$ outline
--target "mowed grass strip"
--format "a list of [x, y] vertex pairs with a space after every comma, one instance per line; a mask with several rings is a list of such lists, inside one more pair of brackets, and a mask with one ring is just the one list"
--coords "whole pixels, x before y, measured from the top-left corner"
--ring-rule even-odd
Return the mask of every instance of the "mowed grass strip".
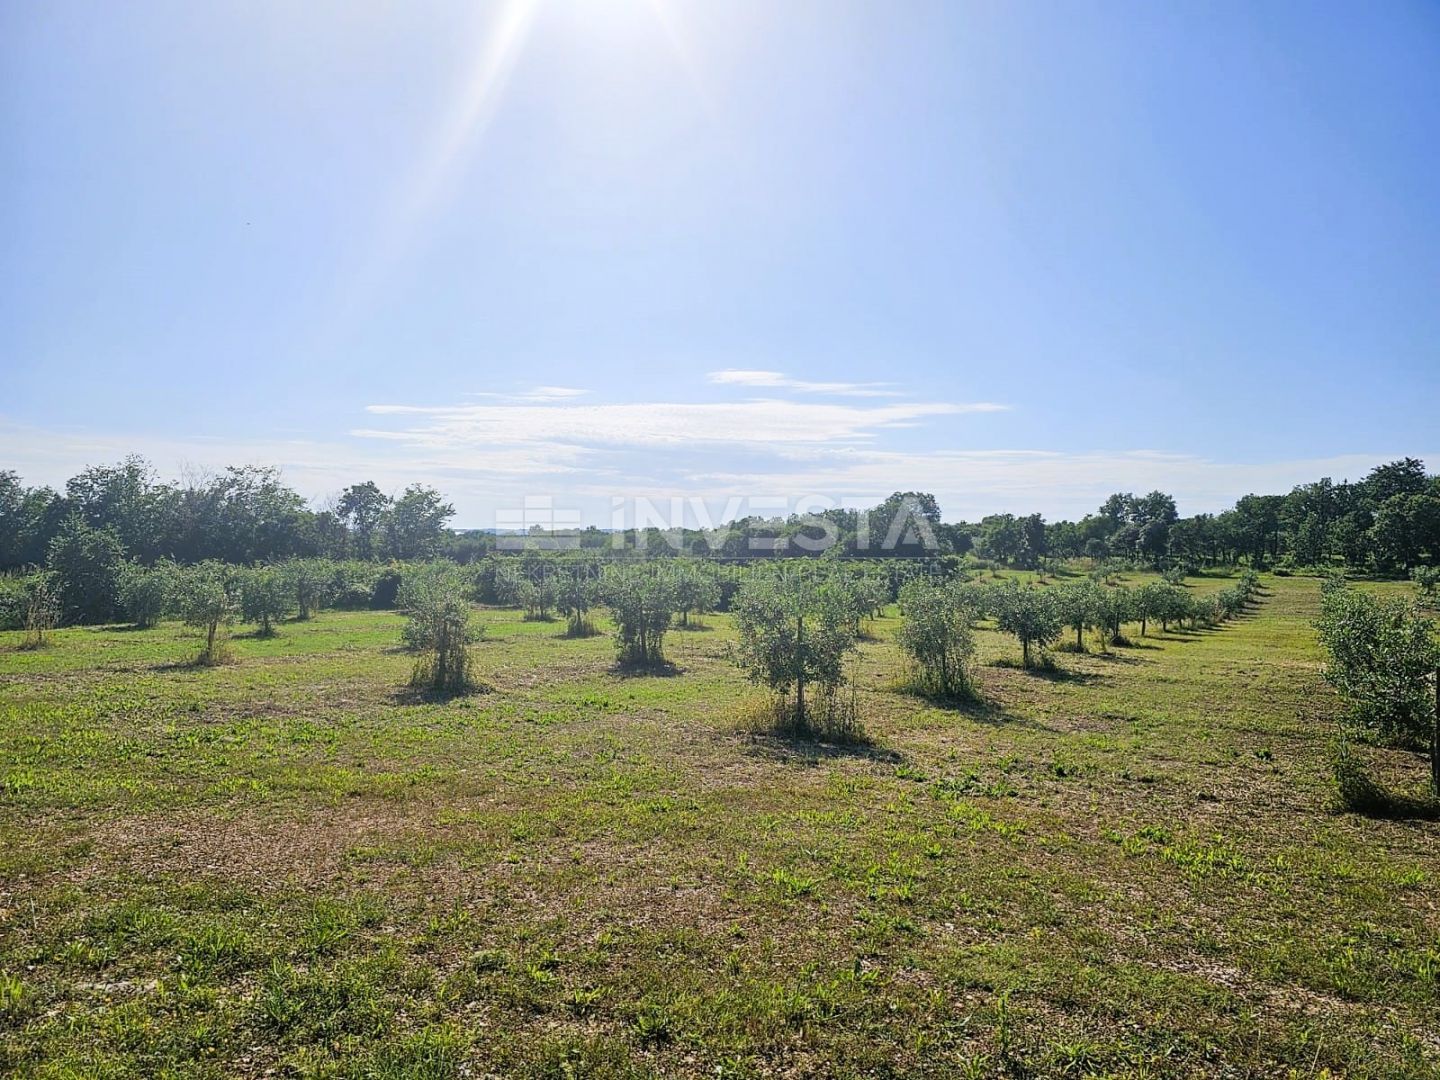
[[[980, 703], [943, 709], [905, 692], [893, 613], [872, 623], [852, 670], [869, 743], [838, 747], [770, 736], [748, 725], [757, 696], [727, 659], [734, 632], [724, 615], [666, 638], [678, 675], [619, 676], [610, 638], [563, 639], [563, 626], [487, 609], [476, 664], [493, 692], [435, 704], [410, 698], [397, 614], [328, 612], [268, 639], [237, 636], [230, 665], [187, 668], [199, 644], [183, 627], [65, 629], [45, 651], [18, 651], [19, 635], [0, 635], [0, 1068], [16, 1076], [906, 1075], [1435, 1076], [1440, 1068], [1440, 832], [1433, 823], [1369, 820], [1333, 811], [1326, 755], [1337, 706], [1320, 677], [1314, 579], [1270, 578], [1253, 612], [1216, 630], [1132, 633], [1132, 646], [1057, 655], [1057, 673], [1019, 671], [1015, 641], [980, 630]], [[1389, 781], [1419, 786], [1426, 766], [1411, 754], [1369, 753]], [[1225, 579], [1191, 579], [1190, 589], [1221, 588]]]

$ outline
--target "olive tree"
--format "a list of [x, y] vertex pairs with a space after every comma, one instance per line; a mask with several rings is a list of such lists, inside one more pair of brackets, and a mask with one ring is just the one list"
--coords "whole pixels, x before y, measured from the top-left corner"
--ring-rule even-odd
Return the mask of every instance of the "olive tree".
[[1137, 607], [1137, 591], [1126, 586], [1112, 585], [1100, 589], [1100, 622], [1102, 644], [1125, 644], [1126, 640], [1122, 631], [1124, 625], [1136, 619]]
[[1032, 666], [1032, 650], [1041, 651], [1059, 636], [1065, 624], [1059, 603], [1051, 591], [1031, 586], [1021, 586], [1013, 581], [992, 589], [988, 605], [1000, 631], [1015, 635], [1022, 648], [1022, 663], [1027, 668]]
[[118, 592], [121, 608], [134, 625], [141, 628], [155, 627], [166, 613], [170, 602], [170, 594], [177, 569], [172, 562], [162, 561], [149, 568], [133, 561], [121, 567], [118, 577]]
[[795, 728], [815, 731], [806, 697], [807, 688], [814, 688], [833, 713], [836, 692], [844, 681], [844, 659], [857, 646], [852, 621], [853, 608], [843, 583], [814, 574], [792, 572], [775, 574], [756, 572], [741, 585], [732, 604], [740, 640], [735, 659], [753, 683], [767, 685], [784, 703], [793, 689], [794, 699], [790, 717]]
[[257, 567], [243, 570], [238, 574], [241, 616], [245, 621], [257, 624], [259, 637], [269, 637], [275, 634], [274, 624], [290, 614], [292, 593], [285, 575], [276, 567]]
[[1329, 660], [1324, 676], [1334, 686], [1347, 706], [1347, 722], [1360, 732], [1386, 744], [1417, 748], [1429, 743], [1432, 755], [1432, 768], [1440, 795], [1440, 717], [1430, 680], [1440, 667], [1440, 650], [1433, 621], [1420, 615], [1412, 604], [1399, 599], [1381, 599], [1347, 586], [1326, 590], [1317, 629]]
[[645, 666], [664, 666], [663, 640], [677, 606], [676, 592], [672, 577], [664, 568], [652, 563], [607, 567], [601, 582], [602, 596], [615, 621], [618, 659], [622, 665]]
[[201, 629], [205, 634], [205, 645], [195, 662], [207, 666], [219, 663], [225, 658], [225, 639], [237, 614], [230, 569], [218, 562], [209, 561], [182, 569], [175, 576], [171, 597], [172, 612], [187, 625]]
[[284, 583], [293, 597], [297, 611], [297, 619], [307, 620], [329, 601], [334, 590], [337, 573], [336, 565], [325, 559], [295, 559], [285, 563], [281, 568]]
[[457, 567], [437, 564], [407, 574], [401, 584], [397, 600], [407, 620], [401, 636], [405, 644], [420, 653], [412, 670], [411, 686], [434, 694], [449, 695], [464, 693], [479, 688], [479, 683], [474, 674], [469, 645], [480, 636], [471, 621], [471, 608], [466, 598], [467, 582]]
[[969, 669], [976, 649], [972, 629], [975, 616], [968, 592], [958, 583], [915, 579], [901, 589], [900, 600], [903, 619], [896, 637], [897, 645], [918, 665], [922, 690], [940, 697], [957, 698], [970, 695], [972, 682]]
[[555, 585], [555, 600], [557, 608], [567, 621], [566, 637], [586, 637], [594, 635], [597, 631], [589, 615], [598, 600], [598, 584], [596, 578], [582, 568], [574, 568], [559, 577]]
[[46, 571], [31, 576], [25, 583], [23, 594], [22, 618], [25, 637], [21, 647], [27, 649], [38, 649], [46, 646], [46, 637], [58, 624], [61, 610], [59, 594], [56, 588], [53, 575]]
[[688, 627], [692, 613], [698, 616], [715, 610], [720, 602], [721, 594], [719, 581], [707, 566], [696, 563], [684, 562], [676, 566], [672, 572], [675, 584], [676, 603], [681, 616], [680, 625]]
[[1105, 615], [1104, 588], [1092, 582], [1084, 581], [1057, 588], [1054, 593], [1063, 624], [1075, 631], [1075, 648], [1077, 652], [1085, 651], [1083, 634], [1088, 629], [1101, 626]]

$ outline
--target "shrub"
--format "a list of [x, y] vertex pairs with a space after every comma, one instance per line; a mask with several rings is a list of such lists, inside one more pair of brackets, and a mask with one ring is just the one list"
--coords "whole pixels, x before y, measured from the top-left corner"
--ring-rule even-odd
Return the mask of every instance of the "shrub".
[[972, 684], [969, 669], [975, 650], [972, 628], [974, 613], [961, 586], [956, 583], [914, 580], [902, 589], [900, 599], [904, 618], [896, 638], [897, 644], [918, 665], [920, 686], [924, 691], [941, 697], [954, 698], [969, 696]]
[[471, 610], [466, 597], [467, 583], [457, 567], [434, 565], [405, 576], [397, 599], [408, 621], [401, 635], [406, 644], [422, 653], [414, 664], [410, 685], [434, 694], [453, 695], [478, 689], [480, 685], [473, 672], [470, 644], [480, 636], [471, 624]]
[[[845, 717], [836, 693], [844, 682], [844, 659], [855, 646], [852, 601], [844, 584], [814, 573], [755, 573], [743, 583], [732, 604], [740, 639], [735, 660], [752, 682], [766, 685], [784, 704], [791, 727], [818, 735], [852, 726], [854, 717]], [[819, 701], [807, 703], [806, 688], [814, 688]], [[793, 689], [793, 706], [786, 700]]]

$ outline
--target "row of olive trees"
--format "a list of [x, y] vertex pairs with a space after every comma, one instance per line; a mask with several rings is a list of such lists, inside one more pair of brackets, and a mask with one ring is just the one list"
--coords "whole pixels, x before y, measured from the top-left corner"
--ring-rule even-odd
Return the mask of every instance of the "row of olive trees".
[[1075, 633], [1075, 650], [1084, 651], [1086, 630], [1096, 631], [1102, 646], [1124, 643], [1123, 628], [1138, 621], [1143, 636], [1152, 620], [1167, 630], [1172, 623], [1212, 626], [1242, 613], [1259, 590], [1259, 576], [1247, 571], [1234, 586], [1207, 596], [1197, 596], [1168, 580], [1134, 588], [1088, 581], [1059, 586], [1022, 585], [1013, 580], [978, 585], [957, 580], [918, 579], [903, 588], [900, 599], [904, 619], [896, 641], [917, 667], [919, 688], [940, 697], [963, 697], [971, 692], [969, 666], [974, 653], [973, 627], [981, 618], [992, 618], [997, 629], [1016, 638], [1026, 668], [1047, 662], [1044, 651], [1070, 629]]
[[[1329, 661], [1324, 674], [1344, 702], [1342, 737], [1353, 736], [1382, 745], [1429, 753], [1433, 794], [1440, 797], [1440, 643], [1435, 622], [1421, 614], [1417, 603], [1399, 598], [1382, 598], [1352, 587], [1339, 577], [1328, 580], [1323, 587], [1322, 610], [1316, 625]], [[1344, 747], [1336, 769], [1342, 796], [1357, 809], [1373, 809], [1380, 797], [1358, 774]]]

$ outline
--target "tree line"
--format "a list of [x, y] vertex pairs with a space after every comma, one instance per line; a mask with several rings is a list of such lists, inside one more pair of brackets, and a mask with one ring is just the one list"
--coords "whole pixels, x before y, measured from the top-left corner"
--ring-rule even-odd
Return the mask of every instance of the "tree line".
[[[1358, 572], [1423, 574], [1440, 563], [1440, 477], [1428, 475], [1421, 460], [1408, 458], [1378, 466], [1356, 484], [1322, 479], [1282, 495], [1247, 495], [1225, 512], [1180, 518], [1172, 495], [1116, 493], [1081, 520], [1048, 522], [1040, 515], [993, 514], [976, 522], [945, 523], [933, 494], [899, 491], [869, 510], [840, 509], [774, 519], [744, 518], [720, 530], [631, 530], [617, 534], [594, 528], [533, 537], [536, 549], [556, 546], [609, 557], [700, 555], [733, 559], [942, 557], [1021, 568], [1043, 568], [1058, 560], [1084, 557], [1192, 570], [1217, 565], [1271, 568], [1344, 566]], [[48, 487], [26, 487], [14, 471], [0, 471], [0, 571], [46, 568], [60, 576], [67, 621], [98, 621], [118, 614], [118, 574], [123, 565], [222, 563], [254, 566], [305, 558], [373, 562], [442, 558], [469, 564], [495, 555], [498, 539], [492, 532], [457, 532], [449, 527], [455, 509], [437, 490], [417, 484], [392, 497], [370, 481], [350, 485], [317, 509], [284, 483], [276, 469], [246, 466], [176, 483], [161, 482], [148, 462], [133, 456], [115, 465], [89, 467], [65, 483], [63, 494]]]

